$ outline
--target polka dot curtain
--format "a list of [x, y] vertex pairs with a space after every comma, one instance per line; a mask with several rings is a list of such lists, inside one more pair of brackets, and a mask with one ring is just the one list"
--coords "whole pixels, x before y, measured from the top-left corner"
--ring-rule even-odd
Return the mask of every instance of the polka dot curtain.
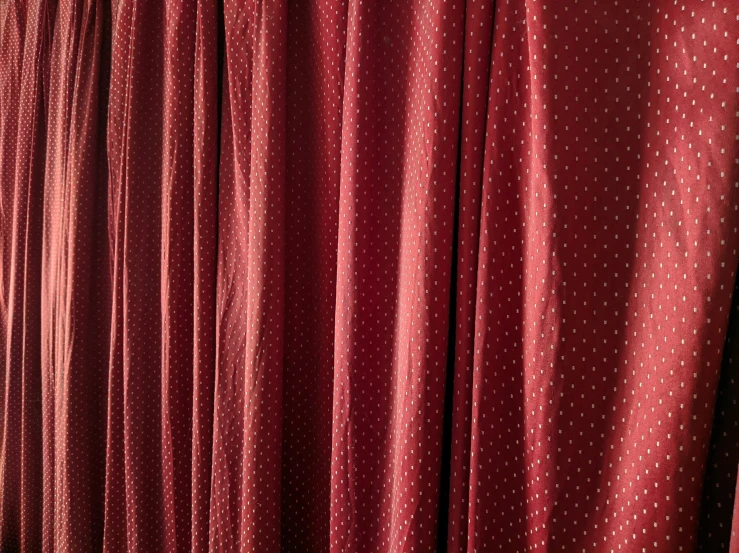
[[739, 505], [734, 506], [739, 460], [739, 289], [739, 187], [738, 156], [739, 5], [729, 0], [410, 0], [399, 2], [356, 0], [0, 0], [0, 553], [231, 553], [739, 552]]

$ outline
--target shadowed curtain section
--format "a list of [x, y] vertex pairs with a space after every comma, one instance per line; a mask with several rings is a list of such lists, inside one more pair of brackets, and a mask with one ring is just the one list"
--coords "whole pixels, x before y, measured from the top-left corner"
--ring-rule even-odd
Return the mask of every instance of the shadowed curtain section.
[[736, 7], [730, 1], [630, 3], [538, 0], [412, 0], [390, 3], [350, 0], [0, 0], [0, 551], [11, 553], [308, 553], [700, 551], [737, 551], [737, 271], [739, 244]]
[[41, 332], [44, 483], [43, 488], [43, 552], [101, 549], [104, 525], [99, 515], [103, 508], [105, 468], [105, 432], [110, 316], [109, 286], [110, 278], [107, 230], [107, 171], [105, 148], [107, 88], [101, 85], [109, 76], [106, 51], [110, 30], [109, 15], [103, 2], [77, 2], [65, 0], [58, 3], [51, 63], [51, 82], [49, 98], [59, 99], [50, 103], [44, 188], [42, 309]]
[[739, 279], [734, 286], [734, 296], [729, 320], [716, 402], [709, 454], [706, 463], [706, 474], [703, 487], [703, 506], [701, 513], [697, 551], [739, 551], [739, 525], [739, 503], [736, 498], [737, 470], [739, 463], [739, 404]]
[[0, 549], [32, 551], [41, 549], [42, 448], [41, 383], [41, 279], [43, 229], [44, 165], [46, 150], [46, 134], [49, 115], [49, 74], [55, 6], [54, 1], [38, 0], [29, 2], [5, 2], [0, 13], [2, 28], [2, 68], [3, 114], [0, 132], [2, 193], [2, 287], [3, 349], [1, 353], [3, 382], [2, 425], [0, 454]]

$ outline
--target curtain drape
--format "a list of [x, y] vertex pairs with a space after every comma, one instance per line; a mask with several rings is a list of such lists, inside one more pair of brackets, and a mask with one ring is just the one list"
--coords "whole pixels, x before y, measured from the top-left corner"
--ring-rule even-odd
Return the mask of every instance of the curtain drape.
[[388, 3], [354, 0], [0, 0], [0, 552], [257, 552], [406, 553], [739, 551], [736, 496], [739, 459], [739, 301], [738, 42], [739, 5], [729, 0], [693, 1], [415, 0]]

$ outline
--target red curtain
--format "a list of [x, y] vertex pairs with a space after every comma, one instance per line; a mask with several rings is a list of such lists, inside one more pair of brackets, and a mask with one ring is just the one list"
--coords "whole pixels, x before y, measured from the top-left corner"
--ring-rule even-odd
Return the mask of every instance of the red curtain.
[[0, 552], [259, 552], [404, 553], [737, 551], [735, 497], [739, 459], [739, 305], [735, 285], [739, 255], [738, 88], [737, 5], [729, 0], [628, 2], [529, 0], [411, 0], [391, 3], [354, 0], [0, 0]]

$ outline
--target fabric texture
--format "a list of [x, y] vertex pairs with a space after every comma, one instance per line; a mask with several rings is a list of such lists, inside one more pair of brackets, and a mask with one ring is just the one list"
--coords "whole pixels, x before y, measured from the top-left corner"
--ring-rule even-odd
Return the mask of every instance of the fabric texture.
[[739, 186], [738, 156], [739, 5], [729, 0], [627, 2], [531, 0], [411, 0], [386, 3], [355, 0], [0, 0], [0, 552], [252, 553], [739, 552], [737, 360], [739, 356]]

